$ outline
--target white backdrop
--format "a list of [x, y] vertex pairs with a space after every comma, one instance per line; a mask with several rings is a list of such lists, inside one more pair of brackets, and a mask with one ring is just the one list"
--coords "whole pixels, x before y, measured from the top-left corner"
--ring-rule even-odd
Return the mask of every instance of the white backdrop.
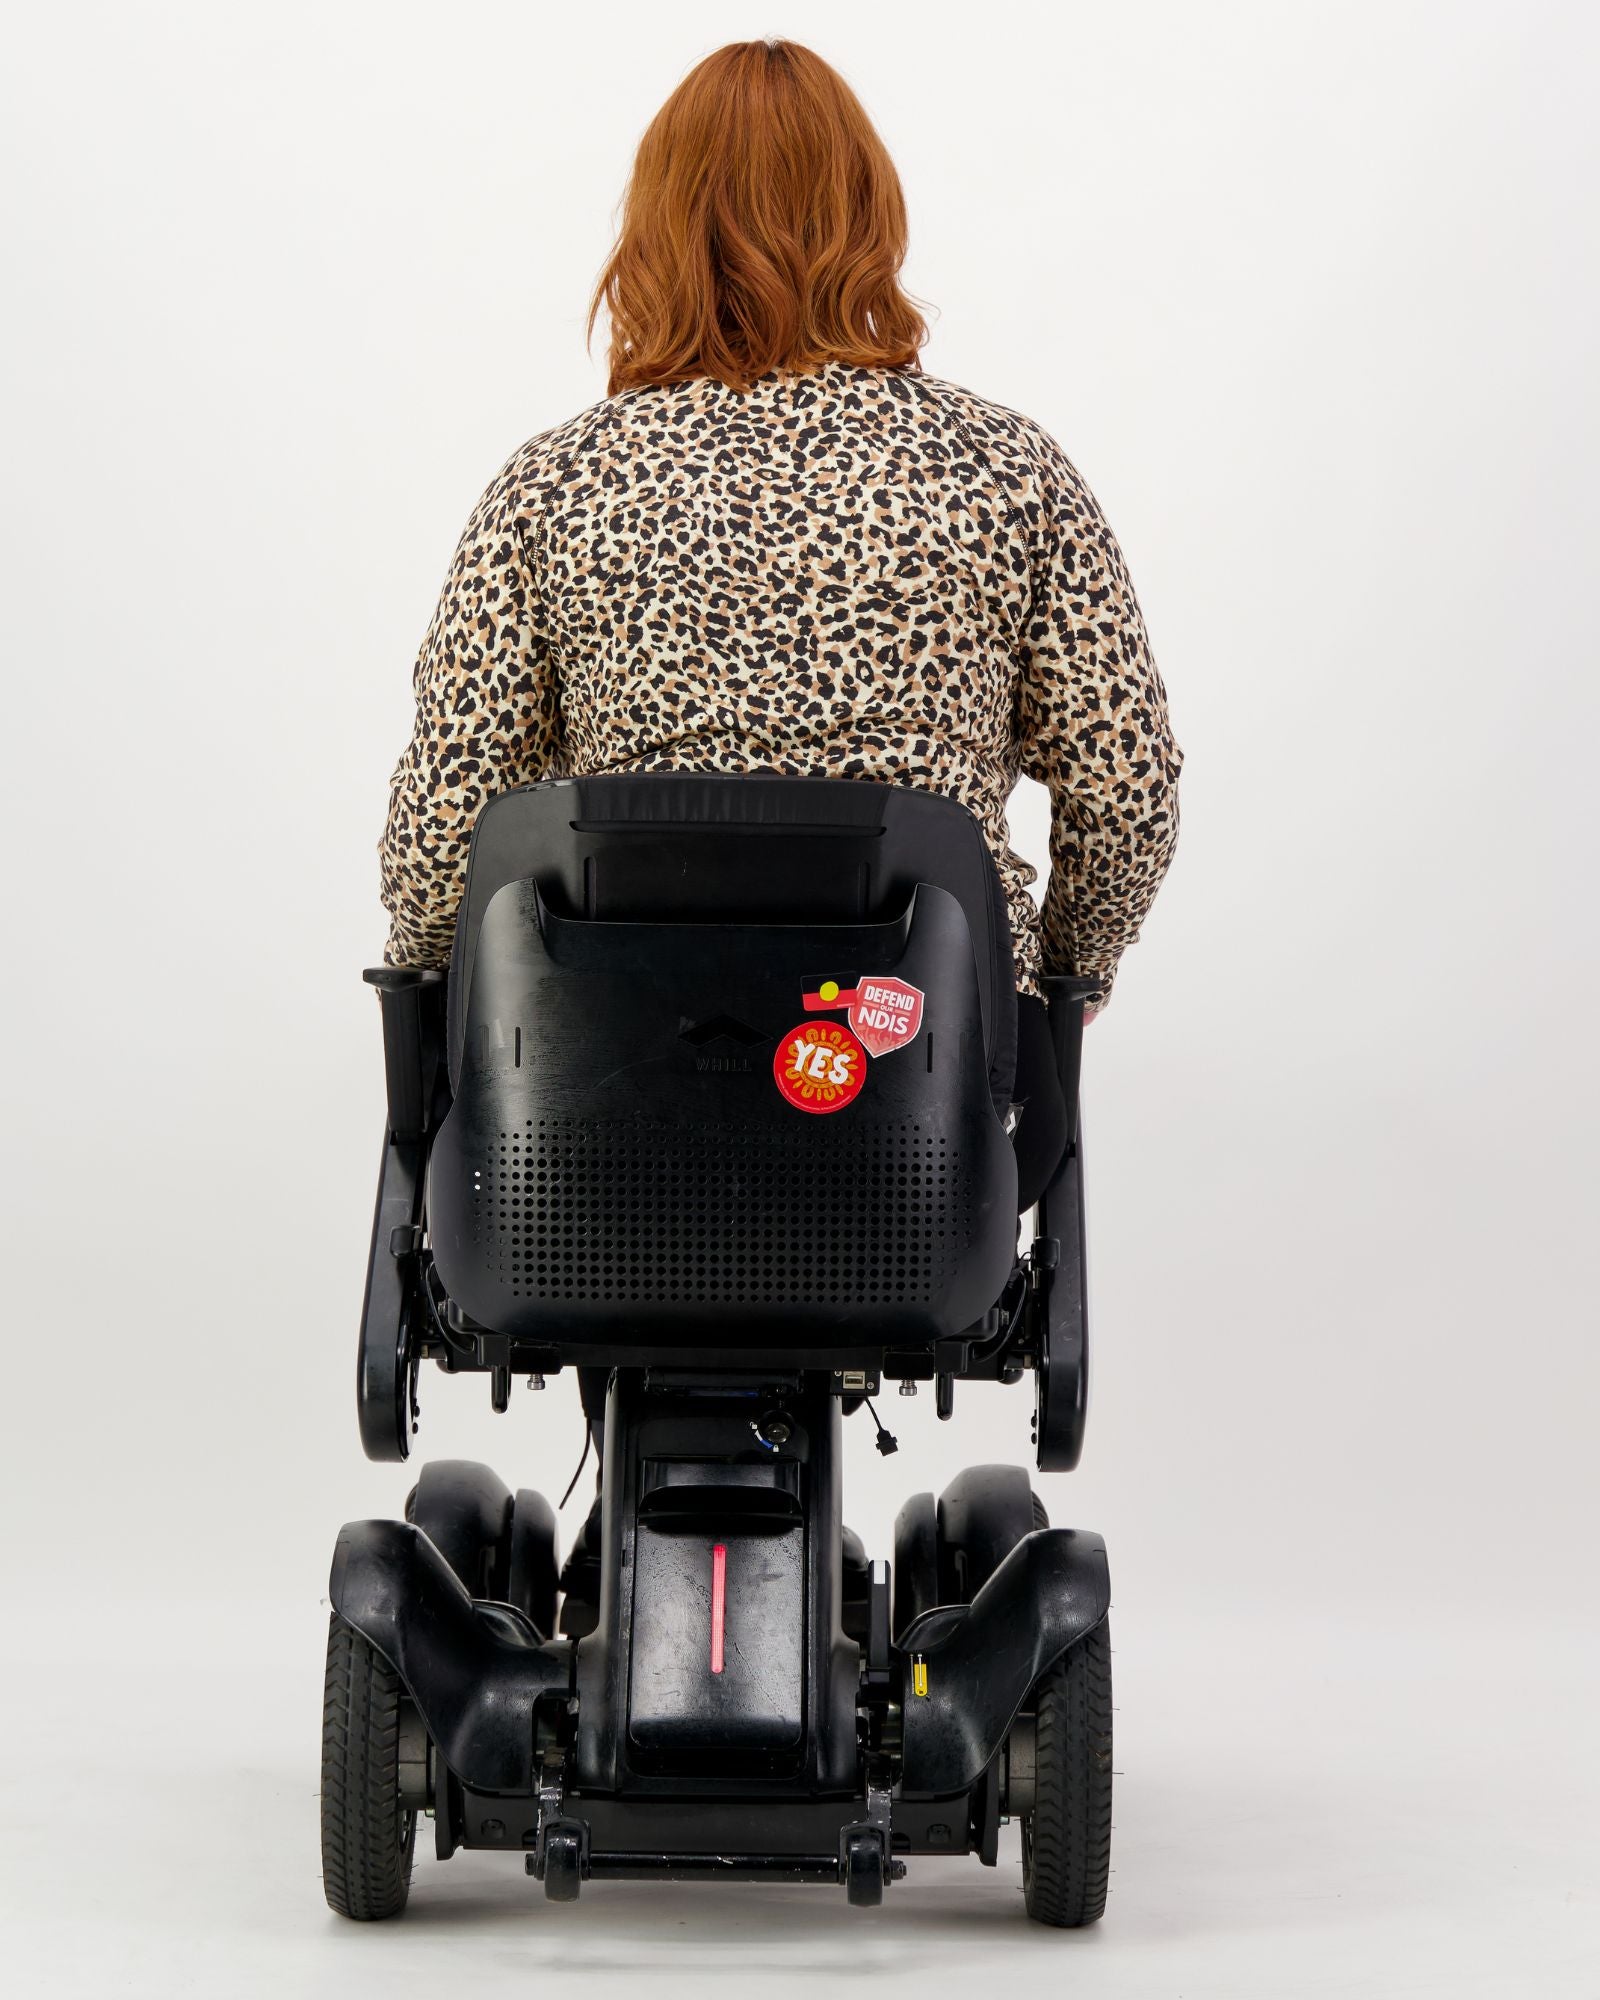
[[[1298, 1992], [1503, 1991], [1543, 1951], [1541, 1993], [1600, 1991], [1596, 1871], [1594, 1301], [1596, 275], [1595, 9], [1561, 4], [941, 7], [322, 5], [11, 8], [3, 83], [7, 876], [10, 916], [5, 1597], [14, 1753], [4, 1761], [18, 1950], [49, 1949], [55, 1991], [94, 1990], [110, 1953], [129, 1990], [323, 1991], [439, 1950], [463, 1973], [488, 1949], [548, 1965], [520, 1882], [467, 1860], [419, 1877], [410, 1917], [376, 1941], [323, 1917], [314, 1858], [321, 1593], [338, 1522], [399, 1508], [410, 1474], [361, 1459], [350, 1390], [382, 1092], [376, 1008], [357, 975], [382, 949], [373, 844], [408, 716], [410, 663], [465, 513], [512, 447], [603, 392], [582, 319], [635, 138], [683, 68], [727, 38], [788, 32], [844, 68], [897, 156], [912, 209], [911, 289], [938, 307], [928, 367], [1045, 421], [1093, 483], [1130, 556], [1187, 754], [1179, 864], [1087, 1050], [1097, 1382], [1086, 1465], [1045, 1490], [1054, 1515], [1107, 1533], [1117, 1587], [1124, 1799], [1113, 1912], [1092, 1944], [1102, 1992]], [[973, 1943], [1047, 1972], [1010, 1891], [972, 1869], [958, 1920], [907, 1899], [866, 1947], [832, 1903], [619, 1891], [559, 1946], [602, 1983], [640, 1963], [766, 1978], [944, 1966]], [[972, 1389], [940, 1427], [927, 1397], [884, 1407], [903, 1449], [885, 1464], [854, 1427], [848, 1514], [880, 1554], [899, 1498], [979, 1458], [1027, 1459], [1027, 1393]], [[421, 1446], [560, 1493], [581, 1439], [569, 1382], [492, 1419], [482, 1387], [425, 1380]], [[1018, 799], [1018, 844], [1043, 854], [1041, 795]], [[60, 1928], [101, 1867], [99, 1926]]]

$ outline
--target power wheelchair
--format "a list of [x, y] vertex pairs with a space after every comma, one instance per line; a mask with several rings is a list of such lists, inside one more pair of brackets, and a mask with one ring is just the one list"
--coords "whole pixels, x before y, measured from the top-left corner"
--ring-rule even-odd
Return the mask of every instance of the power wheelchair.
[[1050, 1054], [1073, 1136], [1036, 1204], [1033, 1240], [1018, 1254], [1014, 989], [1005, 903], [977, 823], [956, 803], [920, 791], [846, 780], [628, 774], [541, 783], [495, 797], [476, 829], [450, 972], [378, 968], [389, 1106], [358, 1356], [358, 1409], [365, 1451], [383, 1461], [409, 1456], [421, 1364], [489, 1376], [493, 1408], [505, 1410], [513, 1381], [576, 1369], [601, 1459], [596, 1506], [562, 1566], [551, 1504], [470, 1462], [425, 1465], [400, 1520], [346, 1525], [333, 1558], [322, 1786], [323, 1869], [329, 1904], [353, 1919], [391, 1917], [405, 1905], [418, 1818], [431, 1818], [436, 1851], [507, 1849], [561, 1902], [600, 1878], [745, 1879], [838, 1884], [853, 1905], [878, 1905], [913, 1857], [967, 1854], [994, 1866], [1002, 1823], [1020, 1819], [1028, 1913], [1067, 1928], [1101, 1915], [1110, 1857], [1111, 1749], [1108, 1569], [1099, 1536], [1052, 1526], [1020, 1467], [978, 1466], [900, 1509], [891, 1564], [871, 1563], [841, 1515], [841, 1420], [864, 1407], [891, 1450], [873, 1398], [930, 1384], [942, 1419], [962, 1382], [1033, 1383], [1035, 1461], [1043, 1472], [1070, 1470], [1082, 1448], [1087, 1365], [1081, 1156], [1075, 1115], [1086, 981], [1049, 981]]

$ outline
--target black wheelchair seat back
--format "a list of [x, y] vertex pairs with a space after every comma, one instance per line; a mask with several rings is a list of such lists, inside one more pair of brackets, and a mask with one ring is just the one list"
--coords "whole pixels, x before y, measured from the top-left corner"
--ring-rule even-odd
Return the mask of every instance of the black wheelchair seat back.
[[1002, 1117], [1010, 1098], [1016, 1061], [1016, 1015], [1011, 933], [1000, 879], [977, 823], [963, 807], [938, 794], [859, 781], [771, 776], [718, 777], [673, 773], [633, 773], [544, 782], [498, 795], [484, 808], [474, 833], [452, 964], [448, 1037], [452, 1085], [459, 1079], [464, 997], [470, 984], [483, 915], [494, 895], [508, 883], [535, 877], [546, 905], [557, 916], [594, 922], [635, 921], [736, 925], [880, 921], [900, 915], [919, 881], [938, 885], [961, 905], [975, 957], [991, 1093]]
[[933, 1344], [974, 1327], [994, 1305], [1016, 1262], [1015, 1161], [1001, 1121], [1016, 1054], [1010, 941], [996, 872], [976, 824], [962, 808], [930, 793], [843, 781], [647, 774], [549, 782], [495, 798], [478, 822], [452, 968], [447, 1042], [454, 1101], [431, 1146], [428, 1209], [434, 1264], [453, 1307], [483, 1329], [619, 1362], [745, 1352], [829, 1360]]

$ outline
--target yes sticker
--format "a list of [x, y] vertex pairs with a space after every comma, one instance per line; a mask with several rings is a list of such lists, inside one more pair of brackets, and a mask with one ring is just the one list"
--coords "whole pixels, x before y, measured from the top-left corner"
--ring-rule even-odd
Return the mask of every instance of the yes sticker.
[[779, 1043], [772, 1068], [779, 1091], [792, 1106], [810, 1114], [825, 1114], [841, 1110], [859, 1094], [867, 1070], [866, 1051], [849, 1029], [834, 1022], [807, 1022], [791, 1030]]
[[925, 1011], [923, 991], [904, 982], [880, 977], [862, 978], [854, 988], [841, 989], [835, 980], [825, 981], [816, 992], [804, 994], [803, 1003], [808, 1011], [847, 1009], [850, 1026], [872, 1057], [880, 1057], [915, 1040]]

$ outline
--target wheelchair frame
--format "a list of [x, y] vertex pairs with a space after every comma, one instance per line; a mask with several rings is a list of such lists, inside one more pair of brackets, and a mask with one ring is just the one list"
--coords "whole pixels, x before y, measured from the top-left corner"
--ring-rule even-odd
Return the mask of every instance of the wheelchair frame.
[[[993, 1865], [1002, 1820], [1038, 1810], [1032, 1702], [1043, 1678], [1107, 1618], [1110, 1580], [1099, 1536], [1048, 1527], [1020, 1469], [976, 1467], [945, 1491], [908, 1500], [896, 1528], [895, 1563], [845, 1573], [840, 1420], [889, 1381], [934, 1383], [938, 1417], [951, 1417], [957, 1382], [1017, 1383], [1034, 1372], [1034, 1455], [1041, 1471], [1071, 1470], [1083, 1447], [1088, 1364], [1081, 1145], [1076, 1114], [1086, 979], [1047, 981], [1051, 1038], [1073, 1139], [1037, 1205], [1035, 1233], [995, 1304], [955, 1335], [893, 1349], [858, 1340], [833, 1352], [707, 1353], [609, 1344], [597, 1602], [559, 1630], [554, 1514], [536, 1493], [511, 1494], [482, 1466], [428, 1467], [407, 1520], [355, 1522], [340, 1532], [329, 1590], [337, 1635], [355, 1634], [394, 1681], [397, 1810], [432, 1815], [439, 1856], [467, 1847], [520, 1851], [553, 1900], [573, 1900], [586, 1880], [661, 1876], [843, 1883], [852, 1903], [875, 1904], [913, 1856], [970, 1852]], [[482, 1324], [440, 1290], [426, 1206], [429, 1155], [452, 1104], [443, 973], [385, 966], [364, 975], [381, 997], [388, 1109], [360, 1335], [357, 1398], [363, 1447], [375, 1460], [405, 1460], [418, 1421], [420, 1367], [489, 1375], [492, 1408], [504, 1411], [517, 1375], [538, 1386], [594, 1349]], [[725, 1591], [761, 1636], [759, 1660], [722, 1661]], [[709, 1608], [714, 1682], [704, 1672]]]

